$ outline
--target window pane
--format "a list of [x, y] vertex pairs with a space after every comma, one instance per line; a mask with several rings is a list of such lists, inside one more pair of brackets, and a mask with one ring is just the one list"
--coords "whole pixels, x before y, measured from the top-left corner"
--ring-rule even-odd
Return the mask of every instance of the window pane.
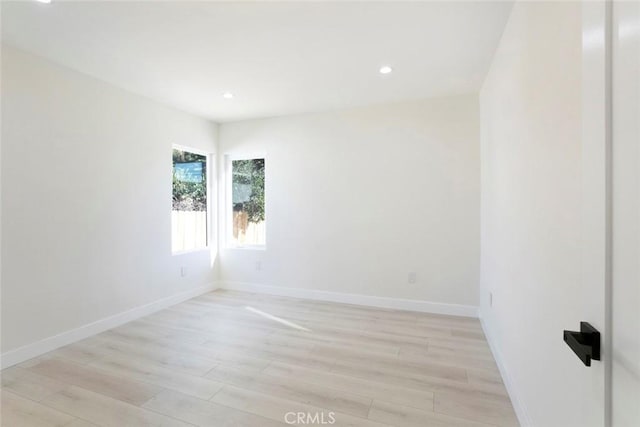
[[265, 159], [251, 159], [247, 160], [232, 160], [232, 245], [237, 246], [246, 246], [265, 245]]
[[172, 251], [175, 252], [205, 248], [207, 244], [207, 159], [205, 155], [174, 149], [173, 154], [173, 190], [172, 213]]

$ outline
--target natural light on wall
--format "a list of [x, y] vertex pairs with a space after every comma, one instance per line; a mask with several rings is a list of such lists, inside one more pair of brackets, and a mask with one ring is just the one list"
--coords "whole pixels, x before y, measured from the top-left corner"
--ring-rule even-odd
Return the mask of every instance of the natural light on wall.
[[230, 174], [229, 203], [228, 211], [229, 219], [229, 242], [231, 247], [263, 247], [266, 242], [265, 199], [265, 158], [252, 158], [250, 159], [231, 159], [228, 164]]
[[172, 210], [172, 249], [173, 253], [207, 248], [208, 241], [208, 214], [207, 155], [181, 149], [173, 148], [173, 187]]

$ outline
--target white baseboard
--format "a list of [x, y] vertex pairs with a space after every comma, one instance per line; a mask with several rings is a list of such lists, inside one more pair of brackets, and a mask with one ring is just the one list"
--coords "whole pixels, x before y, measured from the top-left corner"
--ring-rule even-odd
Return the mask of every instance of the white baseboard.
[[3, 353], [0, 357], [0, 365], [2, 369], [6, 368], [54, 350], [63, 346], [70, 344], [145, 316], [200, 295], [217, 289], [217, 285], [212, 284], [199, 287], [191, 290], [167, 297], [91, 323], [44, 339]]
[[442, 303], [420, 300], [415, 300], [396, 298], [372, 296], [306, 289], [271, 286], [251, 283], [223, 281], [219, 283], [220, 288], [234, 290], [290, 297], [351, 304], [384, 308], [460, 316], [478, 318], [478, 310], [476, 306]]
[[521, 427], [531, 427], [533, 424], [527, 410], [523, 400], [517, 391], [513, 378], [510, 374], [504, 362], [504, 359], [496, 344], [491, 333], [482, 317], [480, 310], [479, 313], [479, 318], [486, 338], [502, 377], [516, 414]]

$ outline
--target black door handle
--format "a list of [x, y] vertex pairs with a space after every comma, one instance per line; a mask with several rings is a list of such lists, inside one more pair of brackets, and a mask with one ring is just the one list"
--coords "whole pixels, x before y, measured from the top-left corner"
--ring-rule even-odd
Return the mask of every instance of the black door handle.
[[586, 322], [580, 322], [580, 332], [564, 330], [564, 340], [568, 345], [586, 366], [591, 366], [591, 360], [600, 360], [600, 333], [593, 326]]

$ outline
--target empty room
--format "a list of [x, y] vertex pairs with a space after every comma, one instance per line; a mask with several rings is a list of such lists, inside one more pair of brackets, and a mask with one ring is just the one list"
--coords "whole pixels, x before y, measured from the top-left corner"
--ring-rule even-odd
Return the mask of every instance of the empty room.
[[0, 183], [0, 357], [1, 427], [134, 427], [141, 426], [264, 427], [308, 426], [395, 427], [635, 427], [640, 426], [640, 2], [636, 0], [552, 1], [129, 1], [1, 0]]

